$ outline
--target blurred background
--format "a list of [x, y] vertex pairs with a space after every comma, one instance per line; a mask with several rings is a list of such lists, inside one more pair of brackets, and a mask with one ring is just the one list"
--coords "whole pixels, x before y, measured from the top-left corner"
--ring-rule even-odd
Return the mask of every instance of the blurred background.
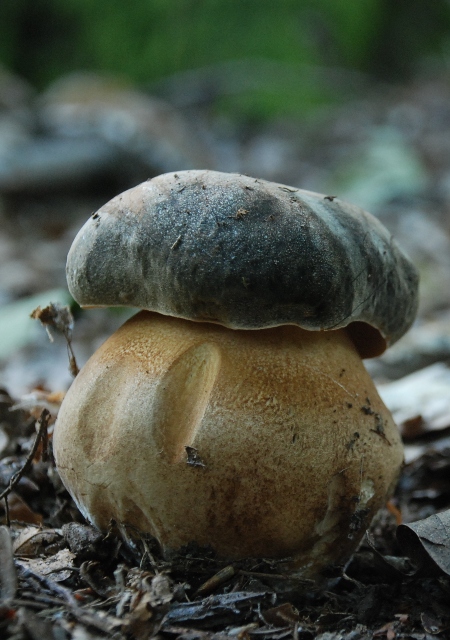
[[450, 3], [445, 0], [358, 0], [135, 0], [129, 3], [116, 0], [4, 0], [0, 3], [0, 385], [17, 397], [38, 385], [50, 390], [65, 389], [70, 384], [65, 341], [57, 336], [51, 345], [43, 329], [28, 316], [35, 307], [53, 302], [71, 304], [76, 318], [74, 348], [79, 364], [130, 314], [130, 310], [79, 310], [67, 295], [64, 270], [66, 254], [78, 229], [94, 210], [122, 190], [163, 172], [199, 168], [239, 172], [345, 198], [377, 215], [408, 252], [422, 273], [420, 316], [412, 332], [384, 356], [367, 364], [379, 383], [397, 379], [430, 365], [448, 361], [450, 354]]

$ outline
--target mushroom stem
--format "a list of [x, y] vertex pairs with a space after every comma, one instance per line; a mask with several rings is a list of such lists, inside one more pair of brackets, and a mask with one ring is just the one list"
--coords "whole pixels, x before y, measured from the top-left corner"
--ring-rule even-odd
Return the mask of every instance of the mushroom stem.
[[293, 325], [250, 331], [228, 329], [219, 325], [188, 321], [145, 311], [130, 319], [95, 353], [74, 382], [61, 408], [54, 437], [54, 449], [60, 475], [86, 517], [100, 529], [106, 529], [111, 518], [153, 534], [165, 549], [177, 549], [190, 542], [213, 547], [219, 555], [232, 559], [246, 557], [292, 557], [307, 575], [314, 575], [329, 564], [344, 562], [356, 547], [373, 515], [384, 503], [396, 480], [403, 456], [399, 434], [346, 331], [310, 332]]

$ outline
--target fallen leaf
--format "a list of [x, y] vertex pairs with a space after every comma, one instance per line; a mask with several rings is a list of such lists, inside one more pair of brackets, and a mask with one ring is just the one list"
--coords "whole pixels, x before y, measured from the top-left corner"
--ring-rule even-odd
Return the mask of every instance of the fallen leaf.
[[435, 574], [439, 570], [450, 576], [450, 509], [416, 522], [400, 525], [397, 529], [397, 539], [402, 549], [418, 567], [428, 574]]
[[60, 533], [53, 529], [43, 529], [36, 527], [27, 527], [22, 530], [14, 541], [13, 548], [15, 554], [21, 556], [36, 556], [44, 554], [47, 547], [63, 539]]
[[382, 399], [393, 415], [395, 422], [399, 425], [403, 435], [412, 438], [428, 432], [442, 430], [450, 427], [450, 368], [443, 363], [436, 363], [393, 382], [379, 385], [378, 390]]
[[297, 623], [300, 619], [299, 612], [292, 604], [288, 603], [284, 603], [276, 607], [271, 608], [265, 611], [263, 616], [266, 621], [270, 624], [277, 626], [281, 625]]
[[421, 619], [422, 625], [425, 631], [431, 635], [435, 635], [439, 634], [443, 631], [445, 627], [441, 623], [441, 622], [434, 617], [426, 613], [421, 613]]
[[42, 515], [34, 512], [22, 498], [18, 494], [13, 491], [8, 496], [8, 503], [10, 520], [16, 520], [20, 522], [37, 525], [41, 525], [43, 521]]
[[45, 577], [49, 577], [52, 581], [57, 582], [63, 581], [69, 578], [72, 572], [71, 568], [76, 555], [66, 549], [64, 549], [57, 552], [56, 554], [45, 559], [22, 559], [17, 561], [20, 566], [31, 569], [33, 572]]
[[66, 393], [62, 391], [51, 392], [40, 389], [34, 389], [31, 393], [23, 395], [11, 408], [11, 410], [15, 410], [20, 409], [28, 412], [36, 419], [38, 419], [43, 409], [45, 409], [51, 413], [54, 421]]

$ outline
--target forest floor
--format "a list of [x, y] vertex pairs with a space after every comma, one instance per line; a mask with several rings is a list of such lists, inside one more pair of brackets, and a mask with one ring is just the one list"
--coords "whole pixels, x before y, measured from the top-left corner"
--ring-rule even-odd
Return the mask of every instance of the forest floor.
[[[450, 636], [450, 423], [450, 84], [443, 78], [419, 78], [406, 87], [377, 87], [344, 105], [326, 109], [302, 122], [290, 119], [244, 127], [214, 116], [204, 105], [179, 110], [138, 93], [109, 86], [107, 103], [98, 97], [105, 93], [104, 81], [89, 80], [86, 91], [93, 99], [67, 108], [70, 91], [61, 87], [37, 97], [21, 80], [5, 75], [1, 79], [8, 101], [0, 105], [0, 191], [0, 572], [0, 637], [17, 640], [163, 639], [203, 640], [236, 637], [242, 640], [297, 638], [304, 640], [426, 639]], [[58, 477], [51, 451], [52, 432], [60, 403], [72, 379], [68, 364], [66, 340], [54, 329], [52, 344], [40, 324], [28, 318], [33, 309], [51, 303], [69, 304], [64, 277], [65, 256], [76, 232], [93, 211], [119, 191], [155, 174], [193, 166], [240, 172], [342, 197], [373, 211], [390, 230], [418, 266], [422, 279], [419, 317], [408, 335], [380, 358], [366, 363], [383, 399], [392, 412], [404, 439], [406, 460], [394, 497], [379, 513], [350, 562], [315, 584], [287, 570], [285, 562], [263, 559], [229, 563], [218, 560], [212, 552], [190, 547], [169, 559], [162, 556], [154, 539], [114, 524], [105, 535], [86, 524]], [[82, 311], [72, 306], [75, 317], [72, 347], [81, 366], [100, 343], [120, 325], [130, 312], [103, 310]], [[141, 115], [144, 100], [148, 121]]]

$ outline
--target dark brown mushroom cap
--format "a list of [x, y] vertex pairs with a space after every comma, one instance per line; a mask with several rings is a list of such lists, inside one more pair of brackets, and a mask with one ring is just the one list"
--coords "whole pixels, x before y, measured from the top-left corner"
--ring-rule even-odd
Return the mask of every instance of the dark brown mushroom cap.
[[114, 198], [90, 218], [77, 235], [68, 256], [67, 279], [72, 296], [83, 306], [132, 306], [192, 320], [216, 322], [231, 328], [256, 329], [293, 323], [307, 330], [331, 330], [347, 326], [363, 358], [375, 355], [402, 336], [413, 322], [417, 307], [418, 276], [417, 271], [382, 224], [367, 212], [337, 199], [246, 176], [204, 170], [164, 174], [133, 188]]

